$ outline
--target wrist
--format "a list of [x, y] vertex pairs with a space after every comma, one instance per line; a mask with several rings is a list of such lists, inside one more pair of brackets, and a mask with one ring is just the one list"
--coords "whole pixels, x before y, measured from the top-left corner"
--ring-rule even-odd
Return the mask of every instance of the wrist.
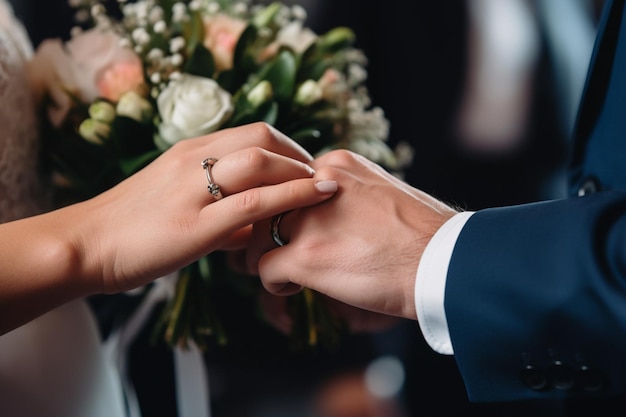
[[[81, 253], [68, 237], [72, 235], [76, 217], [66, 215], [62, 212], [56, 211], [0, 225], [0, 247], [2, 254], [0, 258], [0, 269], [3, 274], [0, 284], [0, 334], [12, 329], [48, 311], [74, 299], [89, 295], [97, 291], [92, 281], [86, 280], [81, 268], [82, 262]], [[72, 219], [71, 223], [63, 219]]]
[[60, 285], [67, 289], [74, 297], [82, 297], [102, 292], [101, 276], [98, 259], [93, 255], [96, 251], [91, 247], [99, 241], [96, 229], [89, 224], [89, 217], [84, 215], [85, 211], [82, 207], [84, 203], [79, 203], [52, 212], [46, 219], [51, 225], [43, 226], [41, 230], [47, 230], [51, 231], [42, 242], [42, 250], [46, 255], [46, 262], [55, 272]]

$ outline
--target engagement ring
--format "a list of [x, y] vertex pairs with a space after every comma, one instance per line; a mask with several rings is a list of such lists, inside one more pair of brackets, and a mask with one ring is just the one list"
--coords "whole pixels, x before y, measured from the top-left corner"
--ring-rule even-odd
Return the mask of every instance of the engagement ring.
[[222, 198], [222, 194], [219, 185], [214, 183], [211, 174], [211, 170], [213, 166], [218, 160], [215, 158], [207, 158], [202, 161], [202, 166], [205, 170], [207, 179], [209, 183], [207, 187], [210, 193], [218, 200]]

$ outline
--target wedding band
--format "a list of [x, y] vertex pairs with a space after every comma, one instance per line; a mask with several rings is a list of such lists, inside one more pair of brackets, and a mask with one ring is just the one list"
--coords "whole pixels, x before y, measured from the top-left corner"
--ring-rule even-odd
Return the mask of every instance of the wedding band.
[[282, 213], [278, 215], [273, 217], [271, 221], [271, 227], [270, 229], [272, 238], [275, 243], [280, 247], [284, 246], [287, 242], [283, 241], [280, 236], [279, 229], [280, 223], [282, 219], [283, 214]]
[[219, 185], [215, 184], [212, 179], [211, 170], [213, 166], [218, 160], [211, 157], [212, 158], [207, 158], [203, 160], [201, 164], [203, 169], [205, 170], [206, 175], [208, 182], [208, 191], [218, 200], [222, 198], [222, 194]]

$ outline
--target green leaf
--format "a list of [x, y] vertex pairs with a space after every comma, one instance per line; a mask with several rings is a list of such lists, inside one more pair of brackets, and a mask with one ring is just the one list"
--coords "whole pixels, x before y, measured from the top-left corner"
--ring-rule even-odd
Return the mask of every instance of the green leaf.
[[268, 81], [272, 84], [274, 95], [277, 101], [290, 101], [293, 96], [295, 88], [297, 67], [296, 64], [296, 59], [293, 53], [288, 50], [282, 50], [269, 64], [266, 69], [266, 71], [262, 78]]
[[272, 2], [272, 3], [261, 9], [260, 12], [255, 15], [252, 20], [252, 24], [258, 27], [266, 27], [270, 25], [275, 19], [277, 14], [279, 13], [283, 6], [280, 2]]
[[319, 129], [313, 128], [307, 128], [298, 131], [290, 135], [293, 139], [297, 141], [302, 140], [316, 140], [320, 139], [321, 135], [321, 133]]
[[298, 75], [298, 81], [301, 82], [310, 79], [319, 80], [327, 69], [331, 66], [328, 60], [322, 59], [311, 62], [308, 64], [303, 64], [300, 71]]
[[172, 13], [173, 5], [179, 1], [180, 0], [161, 0], [160, 3], [161, 3], [161, 7], [164, 13], [164, 19], [166, 22], [170, 22], [172, 18]]
[[228, 10], [232, 5], [232, 0], [217, 0], [217, 2], [222, 10]]
[[229, 70], [223, 71], [218, 74], [217, 79], [218, 84], [224, 89], [233, 95], [237, 92], [246, 81], [248, 73], [240, 68], [234, 68]]
[[240, 36], [234, 51], [233, 60], [233, 66], [236, 68], [245, 68], [251, 63], [249, 59], [247, 61], [248, 50], [257, 42], [258, 38], [258, 30], [255, 26], [250, 24], [244, 30]]
[[208, 49], [201, 44], [197, 44], [191, 53], [184, 67], [184, 71], [190, 74], [208, 78], [212, 78], [215, 72], [215, 64], [214, 57]]
[[263, 121], [271, 125], [275, 125], [278, 117], [279, 109], [278, 104], [273, 101], [269, 101], [256, 108], [248, 107], [234, 116], [228, 124], [229, 127], [239, 126], [259, 121]]
[[154, 149], [153, 134], [154, 128], [152, 124], [141, 123], [134, 119], [122, 116], [117, 116], [111, 124], [111, 133], [109, 139], [115, 153], [120, 157], [130, 157], [140, 155], [146, 152]]
[[211, 276], [211, 266], [210, 261], [208, 256], [204, 256], [206, 257], [201, 258], [197, 261], [199, 273], [203, 280], [207, 282], [210, 280]]
[[269, 101], [264, 103], [257, 108], [252, 121], [263, 121], [271, 125], [275, 125], [278, 115], [279, 110], [278, 104], [274, 101]]
[[72, 181], [74, 187], [78, 192], [86, 197], [90, 197], [108, 189], [124, 178], [116, 162], [116, 155], [109, 144], [97, 145], [86, 141], [77, 134], [68, 134], [50, 142], [48, 147], [50, 160], [52, 168]]
[[200, 13], [196, 11], [191, 13], [191, 18], [184, 27], [183, 31], [184, 31], [183, 35], [186, 39], [186, 43], [187, 55], [192, 55], [195, 50], [198, 46], [203, 44], [205, 38], [205, 34], [204, 23], [202, 17]]
[[321, 51], [326, 54], [333, 54], [341, 50], [349, 47], [353, 45], [356, 39], [354, 32], [350, 29], [346, 27], [335, 27], [319, 37], [316, 43], [318, 44]]

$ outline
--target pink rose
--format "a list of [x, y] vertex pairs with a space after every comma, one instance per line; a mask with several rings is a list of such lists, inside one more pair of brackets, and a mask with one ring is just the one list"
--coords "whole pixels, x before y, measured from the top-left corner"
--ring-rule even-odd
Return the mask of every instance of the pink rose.
[[348, 100], [350, 92], [350, 88], [343, 74], [336, 70], [331, 68], [326, 70], [320, 79], [319, 84], [321, 88], [323, 97], [326, 100], [339, 106]]
[[205, 19], [204, 23], [205, 29], [205, 35], [204, 46], [211, 51], [216, 65], [216, 71], [218, 72], [232, 68], [234, 51], [237, 43], [247, 24], [246, 22], [223, 14], [218, 14], [210, 18]]
[[38, 49], [33, 60], [35, 82], [43, 87], [51, 100], [51, 106], [48, 110], [52, 122], [56, 127], [64, 120], [72, 104], [72, 96], [85, 103], [91, 103], [97, 98], [103, 98], [116, 102], [124, 92], [135, 90], [139, 91], [145, 85], [141, 60], [132, 50], [121, 45], [121, 39], [113, 32], [96, 28], [77, 35], [64, 44], [58, 39], [45, 40]]
[[97, 86], [99, 92], [99, 96], [114, 102], [118, 102], [120, 98], [126, 93], [133, 91], [138, 91], [140, 86], [144, 84], [143, 68], [135, 62], [118, 62], [105, 69], [98, 78]]
[[[119, 90], [119, 86], [124, 85], [127, 91], [133, 90], [143, 84], [144, 80], [141, 60], [132, 50], [121, 45], [121, 39], [114, 33], [110, 31], [100, 30], [96, 28], [77, 35], [67, 42], [66, 46], [73, 70], [75, 80], [82, 98], [87, 102], [91, 102], [99, 97], [108, 98], [115, 101], [122, 95], [118, 93], [116, 97], [106, 97], [106, 94]], [[121, 81], [117, 75], [128, 75], [129, 79]]]

